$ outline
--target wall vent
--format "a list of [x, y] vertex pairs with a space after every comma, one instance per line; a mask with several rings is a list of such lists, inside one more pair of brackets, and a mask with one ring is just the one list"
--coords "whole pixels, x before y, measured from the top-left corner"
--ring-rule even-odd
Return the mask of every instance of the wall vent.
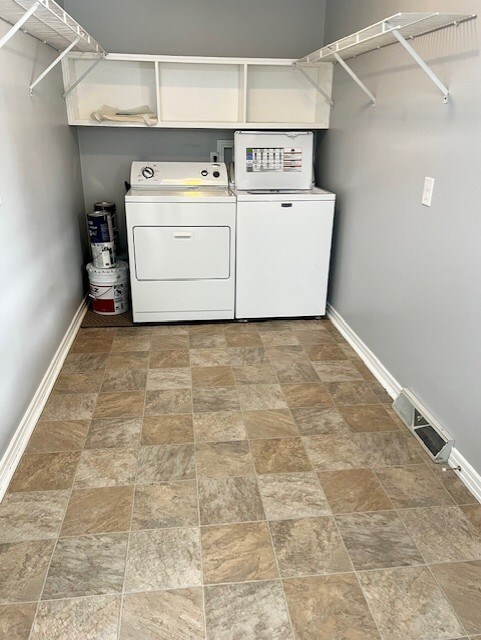
[[403, 389], [400, 394], [393, 403], [394, 410], [423, 446], [434, 461], [438, 463], [443, 463], [447, 462], [454, 444], [454, 440], [450, 434], [446, 432], [412, 392], [407, 389]]

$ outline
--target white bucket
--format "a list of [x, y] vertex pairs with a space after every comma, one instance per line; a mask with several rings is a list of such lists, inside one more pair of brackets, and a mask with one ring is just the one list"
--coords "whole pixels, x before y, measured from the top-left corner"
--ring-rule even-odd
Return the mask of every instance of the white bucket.
[[128, 264], [119, 260], [115, 266], [111, 268], [99, 268], [90, 263], [87, 266], [90, 284], [90, 296], [93, 300], [93, 311], [101, 315], [117, 315], [125, 312], [129, 309], [128, 294]]
[[101, 268], [111, 268], [116, 264], [115, 249], [115, 242], [96, 243], [91, 243], [92, 259], [92, 263], [94, 267]]

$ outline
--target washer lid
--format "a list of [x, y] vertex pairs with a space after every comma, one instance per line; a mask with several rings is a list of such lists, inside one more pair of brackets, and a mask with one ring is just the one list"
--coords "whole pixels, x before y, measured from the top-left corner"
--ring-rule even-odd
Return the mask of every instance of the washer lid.
[[238, 202], [250, 201], [254, 202], [291, 201], [315, 200], [322, 201], [334, 201], [336, 197], [333, 193], [324, 190], [314, 186], [312, 189], [306, 190], [252, 190], [248, 191], [238, 190], [234, 191]]
[[193, 187], [181, 189], [164, 189], [160, 188], [156, 189], [137, 189], [133, 188], [125, 195], [125, 202], [132, 202], [145, 203], [150, 202], [154, 203], [159, 202], [181, 202], [185, 203], [206, 202], [231, 202], [235, 201], [235, 196], [228, 189], [220, 188], [214, 188], [208, 189], [204, 188]]

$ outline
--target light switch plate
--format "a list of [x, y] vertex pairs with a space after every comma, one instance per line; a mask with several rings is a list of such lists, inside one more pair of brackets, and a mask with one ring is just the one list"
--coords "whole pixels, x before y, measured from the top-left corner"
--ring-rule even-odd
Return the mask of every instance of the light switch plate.
[[430, 207], [432, 202], [433, 193], [434, 189], [435, 179], [430, 177], [425, 178], [422, 200], [422, 204], [425, 206]]

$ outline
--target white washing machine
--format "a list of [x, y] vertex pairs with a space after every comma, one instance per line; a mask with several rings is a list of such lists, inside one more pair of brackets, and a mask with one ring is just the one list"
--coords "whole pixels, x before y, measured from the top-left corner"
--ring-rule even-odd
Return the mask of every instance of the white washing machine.
[[126, 195], [126, 222], [129, 253], [133, 318], [134, 322], [158, 322], [234, 318], [235, 274], [236, 198], [229, 190], [225, 164], [190, 162], [133, 162], [131, 172], [131, 189]]

